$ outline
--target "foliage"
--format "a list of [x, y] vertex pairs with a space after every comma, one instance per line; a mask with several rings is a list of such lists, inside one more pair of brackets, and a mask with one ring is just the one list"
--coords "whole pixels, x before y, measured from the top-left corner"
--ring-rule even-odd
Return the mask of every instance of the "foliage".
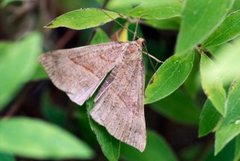
[[[86, 2], [75, 0], [67, 2], [56, 0], [53, 6], [58, 7], [58, 15], [52, 15], [53, 11], [48, 11], [47, 3], [43, 1], [32, 2], [21, 0], [5, 0], [0, 3], [2, 8], [0, 22], [5, 27], [0, 30], [0, 52], [0, 73], [2, 77], [0, 81], [0, 160], [7, 161], [14, 161], [16, 156], [22, 158], [45, 159], [94, 159], [94, 151], [97, 157], [114, 161], [120, 160], [130, 161], [167, 160], [171, 161], [182, 160], [199, 160], [203, 161], [222, 160], [232, 160], [236, 161], [240, 159], [240, 76], [239, 72], [240, 48], [240, 10], [239, 0], [221, 0], [217, 1], [201, 0], [197, 1], [191, 0], [153, 0], [149, 1], [141, 0], [112, 0], [108, 1], [98, 0]], [[125, 42], [128, 37], [132, 37], [135, 27], [145, 38], [147, 48], [149, 53], [163, 61], [161, 65], [153, 63], [150, 57], [144, 55], [146, 74], [145, 107], [148, 132], [147, 145], [146, 150], [142, 153], [117, 140], [108, 133], [105, 128], [99, 125], [90, 118], [89, 111], [94, 105], [91, 97], [83, 107], [75, 107], [65, 96], [46, 81], [42, 80], [48, 78], [36, 59], [42, 51], [47, 51], [57, 48], [66, 48], [85, 44], [88, 45], [91, 36], [91, 44], [96, 44], [111, 41], [111, 35], [117, 30], [120, 34], [120, 40]], [[214, 133], [214, 144], [211, 137], [197, 141], [196, 128], [199, 123], [198, 136], [202, 137]], [[193, 145], [186, 142], [188, 135], [194, 136], [194, 150], [190, 150]], [[182, 129], [185, 133], [179, 134], [177, 129]], [[194, 134], [187, 132], [189, 127]], [[174, 35], [173, 41], [169, 36]], [[97, 150], [98, 145], [102, 152]], [[182, 144], [187, 147], [178, 146]], [[48, 17], [55, 17], [53, 20]], [[15, 6], [16, 11], [12, 11]], [[46, 25], [44, 30], [41, 28]], [[164, 38], [166, 34], [168, 38]]]

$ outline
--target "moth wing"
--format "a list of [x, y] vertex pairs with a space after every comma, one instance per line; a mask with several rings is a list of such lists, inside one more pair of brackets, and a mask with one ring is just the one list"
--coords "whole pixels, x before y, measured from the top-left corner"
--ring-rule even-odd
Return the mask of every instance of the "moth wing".
[[142, 56], [140, 53], [140, 57], [136, 60], [124, 62], [114, 68], [100, 89], [95, 99], [95, 105], [90, 114], [94, 120], [103, 126], [107, 129], [109, 133], [118, 139], [142, 151], [145, 149], [146, 141], [146, 129], [144, 113], [144, 68], [142, 60]]
[[54, 85], [63, 91], [67, 93], [67, 94], [71, 100], [81, 106], [94, 92], [100, 84], [109, 71], [113, 69], [113, 67], [121, 61], [123, 53], [126, 47], [127, 43], [110, 42], [110, 43], [101, 44], [97, 45], [92, 45], [81, 47], [69, 49], [58, 50], [44, 54], [40, 56], [40, 62], [44, 67]]

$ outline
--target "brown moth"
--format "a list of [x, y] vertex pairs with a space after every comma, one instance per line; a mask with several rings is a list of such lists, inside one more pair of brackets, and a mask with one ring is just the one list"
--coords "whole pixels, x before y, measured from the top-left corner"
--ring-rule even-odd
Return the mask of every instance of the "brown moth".
[[94, 107], [90, 113], [91, 117], [97, 122], [106, 128], [109, 133], [118, 139], [142, 151], [145, 149], [146, 141], [146, 130], [144, 112], [144, 68], [142, 56], [142, 47], [143, 39], [139, 38], [138, 40], [129, 42], [112, 42], [69, 49], [58, 50], [45, 54], [40, 57], [40, 61], [48, 74], [54, 85], [66, 93], [72, 101], [81, 106], [89, 97], [91, 97], [107, 75], [106, 79], [102, 84], [94, 100]]

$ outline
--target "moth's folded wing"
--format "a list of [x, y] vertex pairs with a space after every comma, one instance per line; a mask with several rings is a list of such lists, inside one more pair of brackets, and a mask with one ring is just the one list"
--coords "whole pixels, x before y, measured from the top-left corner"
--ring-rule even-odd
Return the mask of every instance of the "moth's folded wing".
[[115, 67], [100, 89], [99, 93], [95, 100], [95, 105], [90, 114], [95, 121], [102, 125], [107, 129], [109, 133], [118, 139], [142, 151], [144, 150], [146, 143], [146, 132], [144, 112], [144, 70], [143, 65], [141, 61], [133, 61], [128, 64], [124, 63], [120, 65]]
[[63, 91], [66, 92], [70, 99], [77, 104], [81, 105], [92, 95], [109, 71], [121, 60], [122, 54], [125, 49], [127, 44], [122, 44], [115, 42], [108, 43], [97, 45], [93, 45], [82, 47], [70, 49], [58, 50], [44, 54], [40, 57], [40, 61], [43, 66], [48, 74], [54, 85]]

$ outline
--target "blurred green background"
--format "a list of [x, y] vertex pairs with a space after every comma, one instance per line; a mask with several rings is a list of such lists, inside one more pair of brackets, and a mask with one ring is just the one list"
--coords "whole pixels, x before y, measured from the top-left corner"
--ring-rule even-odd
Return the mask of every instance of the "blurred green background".
[[[200, 111], [206, 99], [202, 91], [199, 78], [199, 55], [196, 55], [192, 72], [184, 84], [171, 95], [159, 101], [145, 106], [145, 113], [148, 132], [148, 142], [146, 150], [142, 153], [114, 139], [88, 117], [86, 105], [79, 107], [70, 101], [67, 96], [52, 84], [38, 61], [39, 55], [50, 50], [69, 48], [88, 45], [93, 41], [98, 42], [103, 42], [121, 27], [114, 20], [100, 27], [83, 30], [73, 30], [66, 28], [47, 29], [43, 27], [56, 17], [70, 11], [81, 8], [105, 8], [123, 12], [128, 9], [130, 3], [114, 0], [73, 0], [69, 1], [63, 0], [2, 0], [0, 11], [0, 115], [2, 120], [0, 124], [0, 161], [12, 161], [53, 160], [75, 161], [86, 160], [103, 161], [108, 159], [114, 161], [120, 156], [119, 160], [128, 161], [226, 161], [232, 160], [234, 152], [234, 143], [228, 144], [215, 158], [213, 155], [214, 139], [212, 134], [202, 138], [198, 138], [198, 126]], [[180, 23], [181, 17], [177, 16], [161, 21], [146, 21], [139, 24], [138, 35], [145, 38], [148, 52], [163, 61], [173, 55]], [[146, 70], [146, 83], [160, 65], [144, 55]], [[118, 17], [117, 21], [123, 25], [127, 21]], [[238, 0], [232, 10], [237, 10], [240, 4]], [[134, 31], [135, 23], [129, 25], [129, 29]], [[129, 41], [133, 35], [129, 33]], [[110, 145], [114, 147], [102, 147], [106, 145]]]

